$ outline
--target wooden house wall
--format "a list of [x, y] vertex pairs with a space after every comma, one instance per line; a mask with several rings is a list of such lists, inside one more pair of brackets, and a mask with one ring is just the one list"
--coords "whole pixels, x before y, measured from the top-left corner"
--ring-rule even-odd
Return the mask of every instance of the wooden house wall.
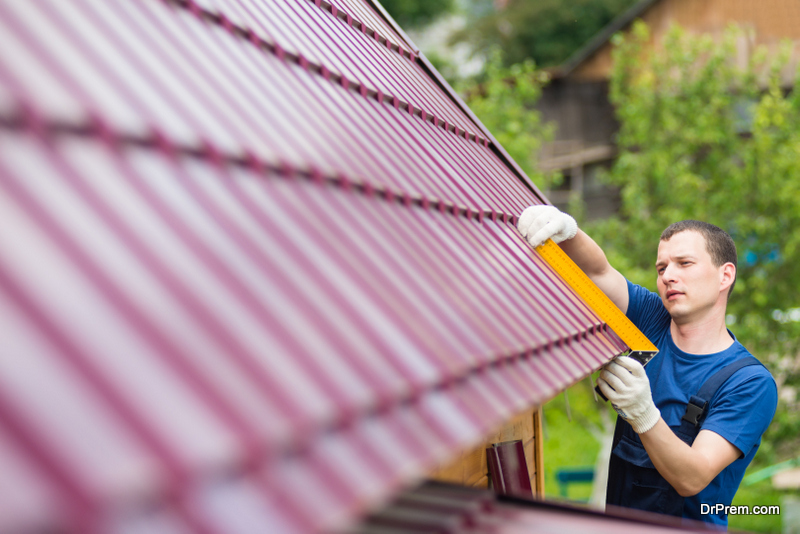
[[554, 122], [558, 124], [555, 140], [579, 142], [584, 147], [608, 143], [618, 127], [613, 108], [608, 97], [608, 82], [604, 80], [584, 82], [577, 82], [570, 79], [560, 79], [554, 81], [543, 89], [541, 98], [537, 106], [545, 122]]
[[[753, 30], [752, 35], [742, 37], [738, 47], [743, 61], [754, 46], [765, 45], [775, 52], [783, 39], [795, 41], [793, 62], [787, 69], [787, 76], [794, 74], [800, 52], [800, 2], [792, 0], [661, 0], [643, 13], [640, 18], [650, 26], [652, 42], [657, 46], [661, 43], [665, 34], [674, 23], [693, 32], [708, 34], [720, 39], [728, 26], [734, 24]], [[603, 80], [609, 77], [612, 63], [610, 42], [606, 42], [596, 52], [577, 67], [569, 76], [572, 80]]]
[[542, 414], [540, 408], [534, 408], [518, 415], [508, 421], [482, 444], [464, 452], [431, 472], [430, 478], [438, 480], [476, 488], [487, 488], [489, 484], [487, 457], [485, 449], [495, 443], [522, 439], [534, 496], [544, 496], [544, 479], [542, 441], [543, 437], [542, 426]]

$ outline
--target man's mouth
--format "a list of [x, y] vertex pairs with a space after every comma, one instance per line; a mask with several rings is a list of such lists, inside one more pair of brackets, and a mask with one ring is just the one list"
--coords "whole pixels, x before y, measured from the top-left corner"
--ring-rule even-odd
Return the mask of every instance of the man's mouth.
[[684, 293], [674, 290], [670, 290], [666, 292], [666, 299], [668, 300], [672, 300], [678, 296], [682, 295]]

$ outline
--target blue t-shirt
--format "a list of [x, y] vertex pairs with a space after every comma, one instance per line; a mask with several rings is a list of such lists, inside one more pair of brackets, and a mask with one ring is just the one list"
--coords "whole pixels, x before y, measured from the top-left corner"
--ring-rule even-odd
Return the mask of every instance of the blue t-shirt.
[[[727, 467], [698, 494], [685, 499], [683, 517], [727, 526], [727, 516], [723, 513], [719, 514], [701, 515], [701, 503], [730, 505], [748, 466], [758, 450], [762, 436], [774, 416], [777, 405], [777, 389], [773, 378], [767, 369], [760, 365], [752, 365], [739, 370], [721, 386], [702, 424], [702, 429], [713, 431], [738, 448], [742, 456]], [[675, 345], [670, 332], [671, 318], [658, 295], [628, 281], [629, 300], [627, 316], [659, 349], [659, 353], [645, 367], [650, 383], [654, 402], [659, 409], [665, 422], [672, 427], [679, 427], [690, 396], [695, 394], [709, 377], [727, 364], [751, 355], [730, 333], [735, 342], [727, 349], [718, 353], [697, 355], [684, 352]]]

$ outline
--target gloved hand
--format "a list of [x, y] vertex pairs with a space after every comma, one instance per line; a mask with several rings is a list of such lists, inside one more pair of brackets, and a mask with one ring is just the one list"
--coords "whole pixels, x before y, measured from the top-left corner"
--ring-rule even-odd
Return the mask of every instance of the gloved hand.
[[623, 356], [617, 358], [606, 366], [601, 372], [598, 379], [598, 385], [603, 394], [607, 397], [619, 415], [629, 422], [635, 431], [640, 434], [648, 431], [657, 423], [661, 416], [660, 412], [653, 402], [651, 393], [649, 380], [643, 366], [633, 358]]
[[557, 243], [575, 237], [578, 229], [576, 221], [570, 216], [549, 205], [537, 205], [526, 208], [522, 213], [517, 224], [517, 228], [530, 244], [535, 247], [540, 245], [550, 238]]

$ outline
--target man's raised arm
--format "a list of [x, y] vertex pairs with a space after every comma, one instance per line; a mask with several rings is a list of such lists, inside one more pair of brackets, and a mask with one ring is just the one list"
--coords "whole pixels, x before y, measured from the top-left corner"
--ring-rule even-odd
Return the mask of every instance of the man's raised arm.
[[534, 247], [543, 243], [549, 238], [558, 243], [564, 251], [623, 312], [627, 312], [628, 300], [627, 282], [624, 277], [610, 265], [603, 250], [586, 234], [578, 228], [574, 218], [550, 205], [538, 205], [526, 208], [519, 218], [517, 226], [524, 238]]

